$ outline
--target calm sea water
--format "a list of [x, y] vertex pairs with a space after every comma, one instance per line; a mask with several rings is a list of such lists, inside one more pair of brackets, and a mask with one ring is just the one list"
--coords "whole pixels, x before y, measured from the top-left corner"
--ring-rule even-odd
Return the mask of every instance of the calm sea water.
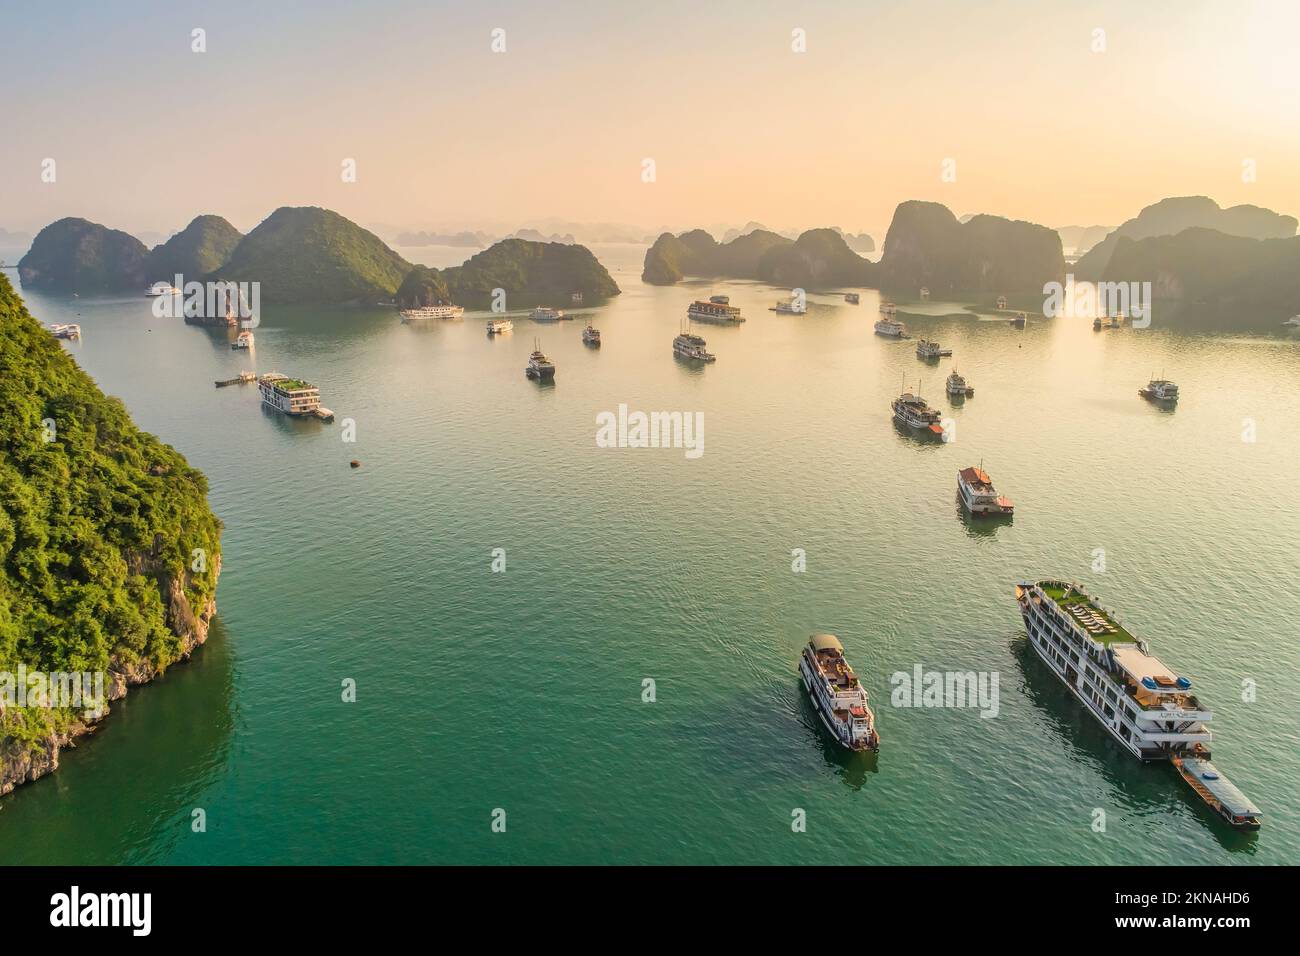
[[[954, 409], [941, 394], [951, 359], [927, 368], [908, 345], [873, 336], [878, 296], [865, 291], [860, 307], [820, 295], [802, 318], [766, 312], [783, 291], [748, 282], [641, 285], [641, 247], [596, 248], [626, 292], [598, 312], [604, 348], [583, 348], [579, 322], [540, 326], [518, 316], [513, 335], [487, 340], [481, 314], [423, 328], [402, 326], [391, 312], [266, 308], [254, 358], [230, 351], [227, 334], [154, 318], [144, 297], [73, 300], [26, 294], [40, 321], [79, 321], [85, 338], [67, 347], [104, 388], [210, 477], [212, 505], [226, 523], [218, 623], [197, 657], [119, 703], [100, 731], [65, 754], [61, 771], [0, 801], [0, 860], [12, 863], [603, 863], [1295, 863], [1300, 857], [1300, 659], [1295, 482], [1300, 411], [1300, 344], [1284, 339], [1184, 336], [1154, 328], [1095, 333], [1085, 321], [1033, 319], [1023, 332], [934, 302], [910, 326], [952, 348], [977, 397]], [[1237, 835], [1212, 820], [1168, 766], [1142, 766], [1115, 747], [1028, 650], [1011, 589], [1019, 576], [1081, 579], [1214, 705], [1215, 760], [1267, 813], [1259, 835]], [[830, 745], [797, 682], [798, 650], [813, 631], [837, 632], [873, 697], [884, 745], [878, 757], [848, 756]], [[595, 415], [618, 407], [705, 413], [705, 454], [595, 447]], [[997, 672], [1000, 713], [890, 706], [890, 674], [915, 667]], [[295, 422], [261, 410], [254, 388], [212, 386], [246, 368], [310, 378], [340, 422]], [[669, 344], [692, 296], [727, 292], [750, 319], [740, 328], [702, 328], [718, 363], [696, 370], [674, 360]], [[955, 471], [980, 460], [1019, 508], [1013, 525], [971, 527], [955, 506]], [[889, 401], [917, 379], [957, 425], [953, 444], [921, 445], [892, 427]], [[1163, 370], [1186, 396], [1172, 413], [1146, 405], [1135, 390]], [[538, 387], [522, 374], [535, 335], [559, 366], [554, 387]], [[440, 265], [461, 260], [466, 251], [405, 251]], [[791, 572], [793, 548], [807, 550], [807, 573]], [[807, 833], [791, 832], [793, 809], [807, 811]], [[506, 549], [506, 573], [491, 573], [494, 548]], [[357, 681], [357, 702], [341, 702], [343, 680]], [[344, 418], [356, 420], [356, 444], [342, 442]], [[206, 811], [207, 832], [191, 832], [194, 809]], [[506, 811], [506, 833], [491, 832], [495, 809]], [[655, 680], [656, 702], [642, 703], [643, 680]]]

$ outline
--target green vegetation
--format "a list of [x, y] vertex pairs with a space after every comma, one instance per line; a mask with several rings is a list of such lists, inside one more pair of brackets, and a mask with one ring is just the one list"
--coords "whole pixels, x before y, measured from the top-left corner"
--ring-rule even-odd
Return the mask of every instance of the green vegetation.
[[275, 387], [286, 392], [298, 390], [315, 388], [315, 386], [305, 381], [296, 379], [286, 379], [282, 380], [278, 380], [273, 383]]
[[488, 297], [497, 288], [506, 290], [507, 294], [535, 297], [566, 296], [574, 292], [581, 292], [585, 299], [602, 299], [618, 295], [621, 291], [608, 272], [585, 246], [511, 238], [498, 242], [472, 257], [461, 266], [443, 270], [441, 277], [454, 301], [461, 302], [474, 297]]
[[373, 234], [337, 213], [316, 207], [280, 207], [239, 242], [227, 262], [206, 278], [233, 281], [260, 281], [263, 302], [310, 304], [372, 303], [392, 297], [413, 267]]
[[195, 218], [186, 228], [152, 250], [146, 266], [148, 281], [173, 281], [175, 275], [180, 274], [187, 280], [196, 280], [224, 266], [243, 237], [226, 219], [213, 215], [203, 215]]
[[[54, 339], [28, 313], [6, 278], [0, 276], [0, 671], [14, 672], [21, 662], [30, 670], [150, 672], [164, 669], [189, 650], [185, 640], [214, 597], [219, 567], [220, 523], [208, 507], [206, 479], [174, 449], [135, 427], [121, 402], [105, 396]], [[0, 725], [0, 753], [9, 739], [31, 741], [54, 730], [69, 716], [8, 708]], [[195, 548], [204, 551], [203, 571], [195, 571]]]
[[452, 303], [451, 294], [445, 279], [438, 270], [417, 264], [406, 276], [396, 293], [396, 298], [401, 308], [415, 308]]
[[1099, 634], [1089, 632], [1091, 638], [1101, 644], [1106, 645], [1117, 643], [1136, 643], [1136, 639], [1106, 611], [1096, 606], [1084, 595], [1075, 590], [1068, 598], [1064, 597], [1064, 588], [1045, 585], [1041, 589], [1065, 610], [1067, 617], [1075, 618], [1068, 609], [1072, 606], [1083, 606], [1116, 630], [1112, 633], [1103, 632]]
[[134, 289], [142, 291], [146, 283], [148, 250], [141, 242], [126, 233], [78, 218], [65, 218], [46, 226], [35, 238], [30, 249], [18, 263], [20, 279], [24, 286], [57, 292], [91, 293]]

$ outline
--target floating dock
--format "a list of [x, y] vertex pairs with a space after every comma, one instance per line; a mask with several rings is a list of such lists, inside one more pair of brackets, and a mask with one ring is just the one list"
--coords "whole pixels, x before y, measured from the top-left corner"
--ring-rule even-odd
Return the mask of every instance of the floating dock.
[[215, 387], [221, 388], [222, 387], [245, 384], [250, 384], [256, 381], [256, 375], [252, 372], [241, 372], [239, 376], [231, 379], [214, 381]]

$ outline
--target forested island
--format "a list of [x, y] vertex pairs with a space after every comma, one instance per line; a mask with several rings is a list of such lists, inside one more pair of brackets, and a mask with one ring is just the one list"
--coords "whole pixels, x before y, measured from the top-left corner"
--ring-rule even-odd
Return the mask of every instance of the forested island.
[[[136, 427], [121, 402], [105, 395], [28, 311], [5, 277], [0, 275], [0, 444], [6, 452], [0, 458], [0, 673], [103, 672], [107, 700], [120, 700], [130, 686], [148, 682], [206, 641], [221, 564], [221, 523], [207, 504], [207, 480], [174, 449]], [[60, 749], [106, 714], [65, 707], [17, 706], [14, 686], [0, 686], [0, 794], [57, 769]]]

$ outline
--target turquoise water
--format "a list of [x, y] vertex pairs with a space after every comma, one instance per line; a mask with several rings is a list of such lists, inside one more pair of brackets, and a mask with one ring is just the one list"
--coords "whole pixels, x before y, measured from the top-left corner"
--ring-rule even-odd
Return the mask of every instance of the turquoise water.
[[[821, 295], [802, 318], [767, 312], [784, 291], [744, 281], [654, 288], [639, 283], [642, 247], [596, 247], [626, 292], [598, 311], [604, 348], [584, 349], [578, 322], [539, 326], [519, 316], [513, 335], [487, 340], [481, 315], [425, 328], [402, 326], [391, 312], [265, 309], [254, 360], [229, 350], [227, 333], [152, 318], [145, 298], [71, 300], [25, 295], [40, 321], [79, 321], [85, 338], [66, 346], [103, 387], [210, 476], [212, 505], [226, 523], [218, 625], [196, 659], [122, 701], [98, 733], [64, 755], [61, 771], [0, 801], [0, 861], [34, 863], [746, 863], [1295, 863], [1300, 857], [1300, 711], [1295, 480], [1300, 419], [1300, 344], [1284, 339], [1183, 336], [1160, 329], [1096, 333], [1082, 320], [1032, 320], [1024, 332], [971, 315], [906, 318], [916, 333], [940, 340], [978, 391], [959, 409], [941, 395], [951, 359], [927, 368], [908, 345], [875, 337], [876, 293], [855, 307]], [[1143, 766], [1121, 752], [1028, 651], [1011, 589], [1019, 576], [1070, 576], [1087, 584], [1214, 706], [1215, 762], [1266, 811], [1260, 834], [1236, 835], [1213, 820], [1167, 766]], [[872, 695], [884, 744], [878, 757], [848, 756], [830, 745], [797, 682], [797, 655], [810, 632], [835, 631]], [[705, 413], [705, 453], [595, 447], [595, 415], [618, 407]], [[998, 673], [999, 713], [891, 707], [889, 674], [915, 667]], [[319, 384], [336, 423], [295, 422], [261, 410], [254, 388], [211, 385], [246, 368], [300, 375]], [[701, 328], [719, 361], [701, 370], [677, 363], [669, 346], [691, 297], [726, 292], [750, 319], [740, 328]], [[971, 527], [955, 506], [955, 470], [981, 460], [1018, 508], [1014, 524]], [[888, 402], [919, 374], [923, 391], [954, 419], [955, 443], [922, 445], [892, 427]], [[1185, 393], [1172, 413], [1142, 403], [1135, 390], [1163, 370]], [[535, 334], [559, 367], [554, 387], [538, 387], [522, 375]], [[807, 550], [807, 572], [791, 572], [793, 548]], [[791, 832], [793, 809], [806, 810], [807, 833]], [[191, 832], [193, 809], [206, 810], [207, 832]], [[490, 571], [494, 548], [506, 549], [506, 572]], [[357, 702], [340, 701], [346, 678], [357, 681]], [[506, 811], [506, 833], [491, 832], [494, 809]], [[356, 420], [356, 444], [342, 442], [345, 418]], [[1241, 701], [1244, 679], [1257, 682], [1257, 701]], [[655, 681], [656, 702], [642, 702], [643, 680]], [[1106, 811], [1106, 832], [1091, 829], [1096, 807]]]

